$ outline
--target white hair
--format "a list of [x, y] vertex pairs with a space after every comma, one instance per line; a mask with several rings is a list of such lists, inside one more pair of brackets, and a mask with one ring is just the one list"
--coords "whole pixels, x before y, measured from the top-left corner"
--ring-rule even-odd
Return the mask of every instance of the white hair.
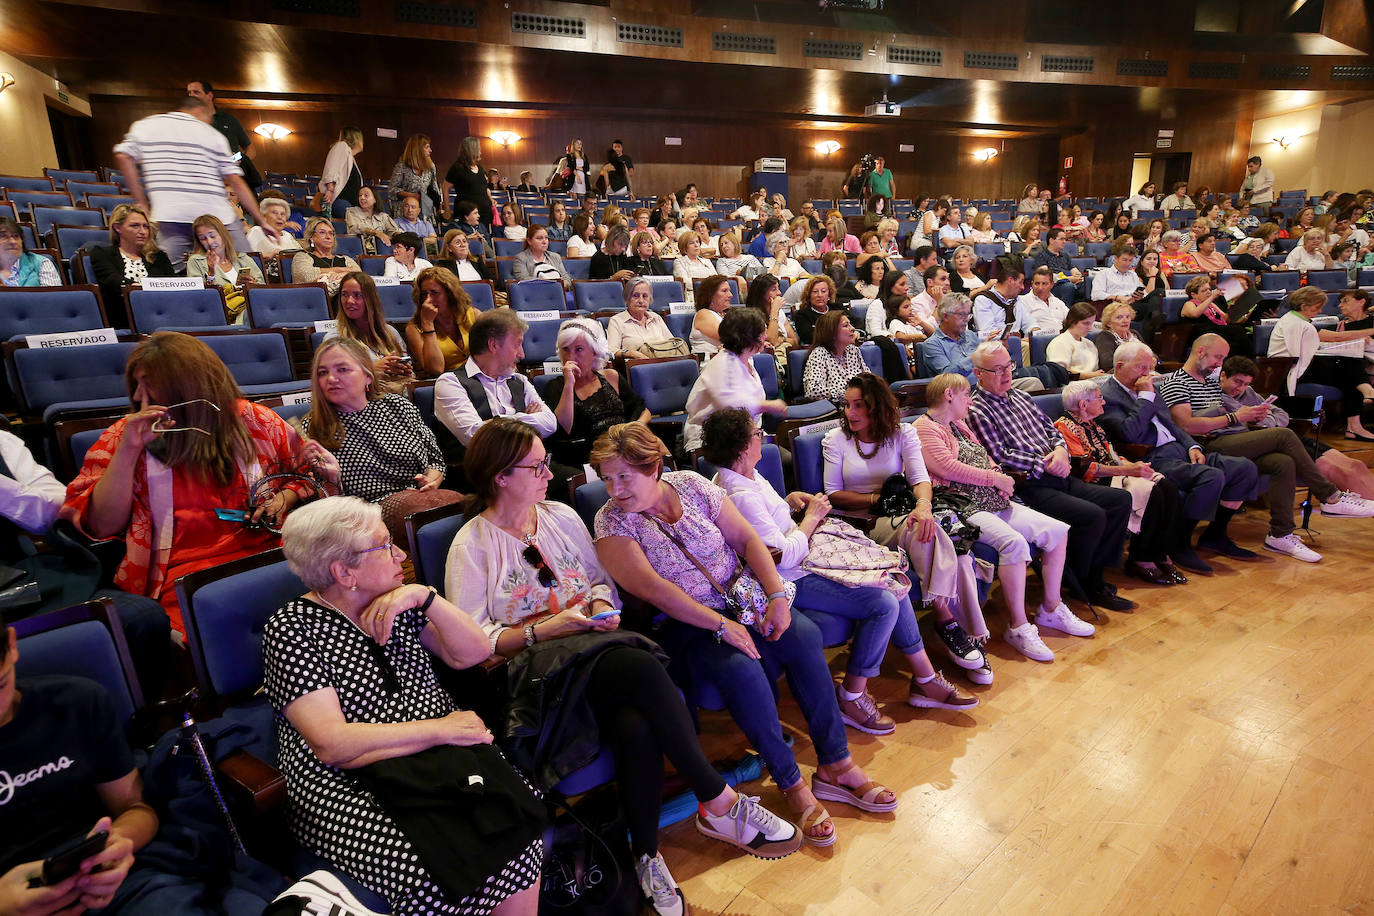
[[1155, 355], [1152, 349], [1141, 340], [1133, 339], [1119, 345], [1115, 351], [1113, 359], [1115, 366], [1133, 362], [1142, 357], [1148, 355], [1152, 357]]
[[951, 291], [942, 296], [937, 306], [937, 317], [941, 320], [956, 311], [966, 307], [971, 310], [972, 306], [971, 302], [966, 295], [960, 292]]
[[607, 340], [603, 329], [597, 319], [585, 318], [574, 318], [566, 321], [561, 325], [556, 341], [556, 348], [560, 350], [579, 339], [583, 340], [590, 346], [594, 353], [596, 368], [600, 368], [610, 361], [610, 354]]
[[1077, 417], [1077, 408], [1087, 397], [1091, 392], [1101, 390], [1096, 380], [1080, 379], [1071, 382], [1063, 388], [1061, 396], [1064, 411], [1072, 416]]
[[290, 570], [308, 587], [318, 592], [335, 583], [331, 567], [336, 561], [350, 566], [356, 564], [361, 552], [371, 546], [368, 542], [369, 532], [382, 518], [380, 506], [355, 497], [335, 496], [307, 504], [291, 512], [282, 528], [282, 546]]
[[980, 343], [975, 349], [971, 355], [971, 360], [974, 365], [982, 367], [993, 356], [999, 352], [1008, 352], [1004, 344], [999, 340], [992, 340]]

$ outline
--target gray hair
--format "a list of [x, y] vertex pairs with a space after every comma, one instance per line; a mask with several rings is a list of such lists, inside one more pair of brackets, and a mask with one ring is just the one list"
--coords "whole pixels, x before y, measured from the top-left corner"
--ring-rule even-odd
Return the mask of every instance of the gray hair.
[[937, 306], [937, 316], [941, 320], [956, 311], [966, 308], [971, 311], [972, 303], [966, 295], [960, 292], [948, 292], [941, 298]]
[[617, 225], [610, 230], [604, 243], [604, 250], [608, 251], [614, 248], [616, 242], [623, 242], [628, 249], [631, 237], [629, 231], [625, 227]]
[[623, 288], [623, 297], [627, 308], [636, 287], [642, 284], [650, 288], [652, 294], [652, 284], [642, 276], [634, 276], [624, 281]]
[[1079, 405], [1088, 397], [1090, 393], [1100, 391], [1100, 387], [1096, 381], [1087, 379], [1080, 379], [1072, 382], [1063, 388], [1061, 396], [1064, 411], [1072, 416], [1077, 417]]
[[1181, 240], [1182, 234], [1177, 230], [1171, 229], [1161, 234], [1161, 244], [1166, 244], [1172, 241], [1177, 242]]
[[977, 255], [971, 245], [959, 245], [951, 252], [949, 262], [952, 265], [961, 252], [966, 252], [973, 260], [975, 264], [977, 261]]
[[334, 496], [310, 503], [295, 510], [288, 516], [281, 532], [283, 550], [290, 569], [306, 586], [318, 592], [336, 583], [331, 567], [335, 562], [355, 566], [362, 551], [370, 547], [368, 531], [383, 519], [380, 506], [354, 497]]
[[290, 204], [287, 200], [276, 197], [267, 197], [261, 199], [258, 204], [260, 211], [265, 213], [268, 208], [273, 207], [280, 207], [290, 213]]
[[991, 340], [980, 343], [971, 354], [971, 362], [975, 365], [981, 367], [994, 355], [999, 352], [1009, 352], [1000, 340]]
[[1113, 359], [1115, 366], [1133, 362], [1142, 357], [1148, 355], [1152, 357], [1155, 355], [1152, 349], [1141, 340], [1133, 339], [1119, 345], [1115, 351]]
[[577, 339], [584, 339], [594, 352], [596, 368], [600, 368], [610, 361], [610, 354], [606, 336], [599, 322], [592, 318], [574, 318], [566, 321], [561, 325], [556, 341], [556, 348], [561, 351], [564, 346], [570, 345]]

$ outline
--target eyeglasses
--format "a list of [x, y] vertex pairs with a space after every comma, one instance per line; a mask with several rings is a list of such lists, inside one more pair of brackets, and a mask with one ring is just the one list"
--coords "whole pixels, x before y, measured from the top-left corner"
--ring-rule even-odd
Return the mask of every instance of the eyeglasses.
[[[213, 435], [208, 431], [202, 428], [191, 426], [173, 426], [169, 427], [162, 425], [171, 416], [165, 416], [152, 424], [152, 431], [159, 433], [182, 432], [198, 432], [208, 436]], [[171, 405], [165, 408], [169, 415], [172, 410], [193, 404], [200, 403], [206, 404], [218, 414], [221, 408], [216, 404], [206, 399], [191, 399]]]
[[358, 551], [359, 555], [386, 549], [389, 552], [394, 552], [396, 548], [392, 539], [388, 538], [386, 541], [379, 545]]
[[510, 466], [513, 468], [520, 468], [533, 470], [536, 475], [541, 475], [549, 470], [551, 461], [551, 456], [546, 455], [545, 458], [534, 464], [519, 464]]
[[1012, 364], [1010, 363], [1001, 366], [991, 367], [974, 367], [976, 371], [982, 372], [995, 375], [1006, 374], [1011, 374], [1014, 368]]
[[524, 561], [536, 570], [540, 585], [546, 588], [551, 588], [557, 583], [557, 578], [551, 567], [547, 564], [538, 548], [533, 544], [528, 544], [522, 553]]

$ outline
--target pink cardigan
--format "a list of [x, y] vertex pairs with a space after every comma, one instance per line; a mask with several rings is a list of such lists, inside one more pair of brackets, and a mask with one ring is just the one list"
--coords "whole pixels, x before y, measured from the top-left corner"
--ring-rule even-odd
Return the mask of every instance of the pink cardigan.
[[[958, 460], [958, 444], [952, 432], [942, 424], [923, 415], [915, 421], [914, 426], [918, 434], [927, 471], [934, 486], [943, 486], [953, 482], [995, 487], [998, 471], [973, 467]], [[955, 421], [961, 432], [972, 441], [980, 442], [964, 421]]]

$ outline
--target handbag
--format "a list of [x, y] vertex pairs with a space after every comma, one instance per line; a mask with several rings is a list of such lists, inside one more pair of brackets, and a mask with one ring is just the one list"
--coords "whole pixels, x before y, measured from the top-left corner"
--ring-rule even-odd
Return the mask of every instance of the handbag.
[[[766, 612], [768, 602], [767, 591], [760, 581], [747, 571], [743, 563], [738, 560], [735, 572], [723, 587], [710, 572], [692, 553], [676, 534], [658, 518], [649, 516], [692, 564], [698, 569], [724, 601], [728, 612], [742, 625], [750, 626], [763, 617]], [[793, 582], [783, 581], [783, 590], [790, 607], [795, 598], [796, 588]]]
[[872, 509], [872, 514], [878, 517], [886, 516], [892, 519], [895, 527], [896, 520], [909, 514], [915, 510], [917, 501], [911, 486], [903, 474], [896, 472], [884, 480], [877, 500]]
[[909, 594], [912, 584], [907, 572], [909, 564], [905, 552], [883, 547], [852, 526], [837, 519], [827, 518], [812, 533], [808, 552], [801, 565], [805, 571], [853, 588], [878, 587], [890, 592], [899, 600]]
[[957, 556], [968, 553], [981, 535], [981, 528], [967, 520], [974, 510], [972, 499], [965, 494], [941, 487], [934, 489], [932, 503], [932, 512], [936, 521], [949, 537], [954, 546]]
[[659, 358], [691, 355], [690, 347], [687, 342], [676, 336], [664, 341], [644, 342], [639, 348], [650, 353], [652, 358]]

